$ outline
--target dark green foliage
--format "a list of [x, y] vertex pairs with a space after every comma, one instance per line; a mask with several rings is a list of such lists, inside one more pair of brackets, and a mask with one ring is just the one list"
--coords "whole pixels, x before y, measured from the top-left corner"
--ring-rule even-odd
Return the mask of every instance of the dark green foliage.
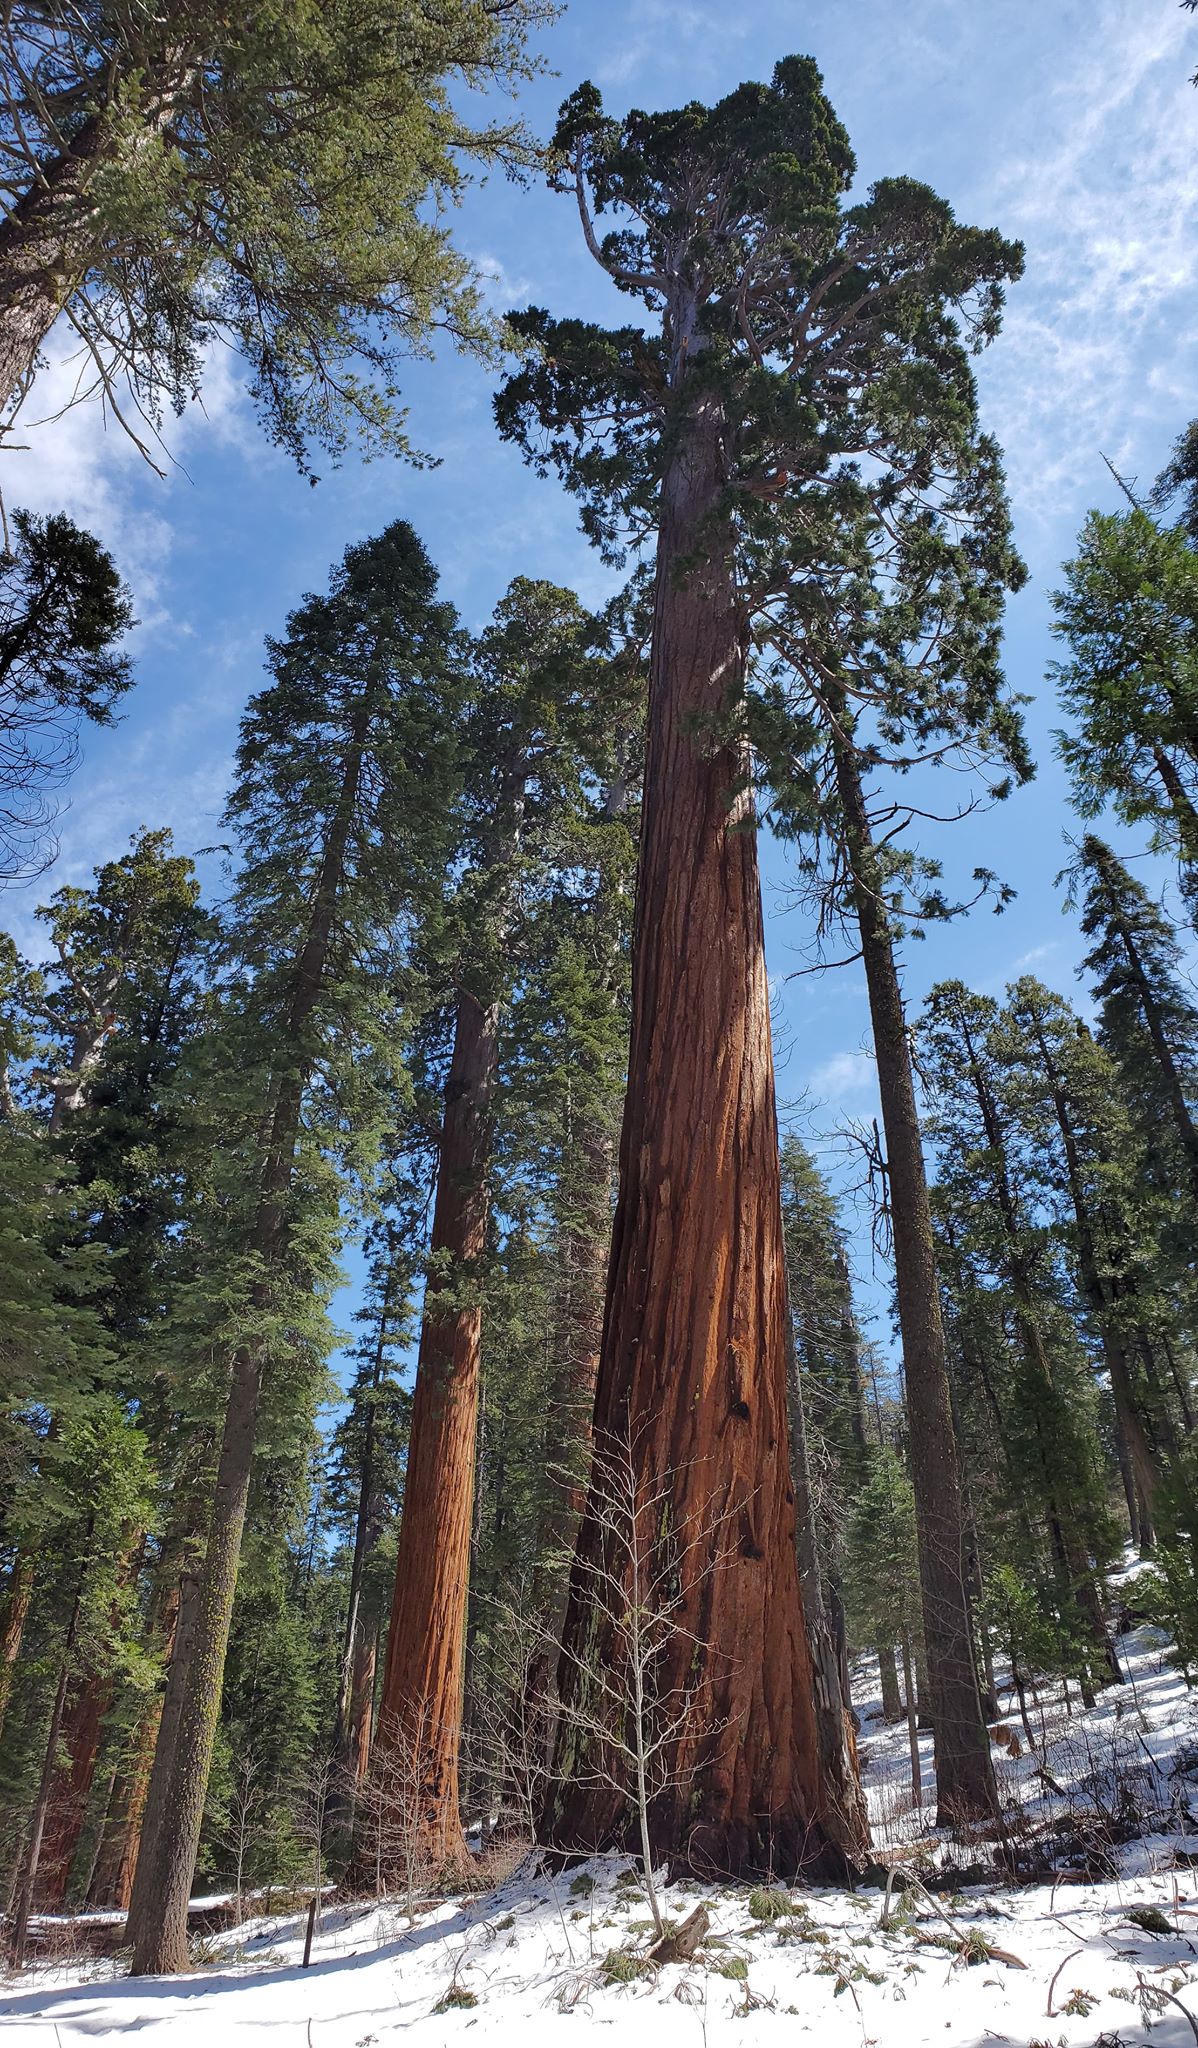
[[1142, 508], [1113, 515], [1091, 513], [1083, 530], [1078, 555], [1065, 565], [1068, 582], [1055, 596], [1055, 632], [1069, 644], [1070, 659], [1052, 666], [1072, 728], [1058, 736], [1059, 750], [1071, 776], [1075, 804], [1083, 818], [1096, 819], [1109, 802], [1125, 824], [1152, 823], [1156, 842], [1177, 854], [1188, 895], [1198, 891], [1198, 559], [1191, 534], [1183, 527], [1162, 527]]
[[466, 1], [396, 10], [375, 0], [273, 0], [248, 12], [190, 0], [165, 17], [151, 10], [90, 3], [69, 12], [32, 3], [9, 11], [0, 40], [6, 211], [75, 150], [84, 166], [64, 180], [46, 256], [73, 325], [106, 365], [109, 384], [125, 372], [137, 402], [155, 420], [164, 403], [179, 407], [201, 387], [206, 353], [219, 338], [240, 351], [267, 431], [302, 463], [312, 440], [339, 454], [354, 429], [369, 450], [403, 443], [394, 382], [396, 361], [441, 326], [475, 347], [486, 337], [470, 265], [452, 246], [443, 218], [468, 181], [467, 163], [526, 160], [531, 146], [514, 121], [472, 125], [457, 109], [459, 87], [509, 86], [530, 71], [524, 35], [552, 11], [539, 0]]
[[1027, 1092], [1017, 1044], [998, 1004], [949, 981], [932, 989], [919, 1030], [919, 1066], [933, 1103], [928, 1128], [937, 1152], [936, 1212], [951, 1254], [942, 1267], [953, 1297], [957, 1342], [968, 1355], [972, 1388], [991, 1408], [976, 1429], [979, 1442], [992, 1448], [997, 1420], [1011, 1520], [1002, 1555], [1014, 1553], [1031, 1576], [1053, 1586], [1059, 1626], [1070, 1640], [1098, 1622], [1093, 1590], [1116, 1545], [1087, 1353], [1080, 1337], [1072, 1278], [1044, 1207], [1042, 1173], [1046, 1130], [1021, 1119]]
[[845, 1600], [854, 1642], [863, 1648], [903, 1640], [913, 1645], [921, 1631], [920, 1590], [913, 1489], [897, 1453], [887, 1445], [873, 1450], [865, 1480], [846, 1509]]
[[[858, 207], [843, 205], [855, 162], [811, 59], [791, 57], [776, 65], [771, 85], [746, 84], [714, 106], [607, 118], [595, 87], [585, 84], [563, 105], [555, 138], [557, 188], [585, 194], [596, 221], [610, 211], [619, 223], [603, 238], [587, 225], [593, 251], [621, 289], [648, 304], [655, 326], [603, 330], [533, 309], [512, 318], [535, 359], [507, 384], [496, 405], [500, 428], [542, 469], [555, 467], [582, 503], [584, 528], [610, 554], [652, 522], [657, 484], [681, 423], [703, 388], [718, 392], [729, 422], [726, 488], [744, 550], [746, 594], [752, 604], [790, 580], [796, 567], [817, 566], [830, 514], [869, 496], [853, 462], [867, 454], [885, 467], [919, 451], [926, 476], [934, 442], [968, 426], [974, 391], [965, 353], [996, 330], [1004, 281], [1018, 275], [1022, 253], [993, 233], [960, 228], [944, 201], [910, 179], [881, 180]], [[934, 391], [945, 409], [931, 437], [923, 415]], [[787, 518], [790, 492], [802, 506], [801, 537]], [[676, 370], [688, 358], [685, 406]]]
[[107, 551], [62, 513], [43, 518], [17, 510], [0, 561], [0, 882], [47, 866], [55, 854], [53, 793], [69, 776], [78, 759], [81, 724], [110, 724], [115, 704], [134, 680], [128, 657], [119, 651], [119, 642], [133, 622], [131, 602]]

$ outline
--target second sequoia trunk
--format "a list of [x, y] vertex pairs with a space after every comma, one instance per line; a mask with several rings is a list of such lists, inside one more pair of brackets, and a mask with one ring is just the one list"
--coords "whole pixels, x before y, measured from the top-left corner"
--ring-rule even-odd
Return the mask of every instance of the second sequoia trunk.
[[448, 1865], [465, 1862], [466, 1851], [459, 1813], [458, 1754], [462, 1722], [466, 1595], [471, 1540], [482, 1313], [474, 1283], [486, 1240], [492, 1095], [498, 1062], [497, 1011], [463, 990], [459, 999], [446, 1097], [430, 1255], [452, 1261], [448, 1275], [435, 1266], [428, 1282], [415, 1384], [394, 1597], [376, 1744], [380, 1757], [401, 1749], [419, 1782], [422, 1847], [434, 1861]]
[[[735, 702], [742, 686], [747, 639], [733, 574], [734, 536], [723, 510], [725, 423], [717, 394], [701, 389], [679, 431], [663, 482], [651, 672], [650, 726], [634, 945], [632, 1042], [595, 1419], [597, 1448], [628, 1441], [647, 1492], [669, 1483], [671, 1534], [681, 1561], [675, 1601], [677, 1626], [655, 1674], [656, 1695], [690, 1702], [648, 1817], [652, 1852], [705, 1875], [845, 1871], [817, 1734], [794, 1540], [794, 1501], [787, 1461], [787, 1309], [770, 1017], [755, 833], [742, 747], [714, 739], [714, 724]], [[541, 1830], [551, 1847], [589, 1852], [627, 1843], [636, 1826], [628, 1798], [591, 1775], [577, 1757], [588, 1670], [611, 1654], [587, 1597], [598, 1569], [619, 1570], [606, 1555], [599, 1500], [587, 1502], [567, 1611], [561, 1682], [564, 1710]], [[676, 307], [671, 325], [679, 358], [698, 353], [693, 312]]]

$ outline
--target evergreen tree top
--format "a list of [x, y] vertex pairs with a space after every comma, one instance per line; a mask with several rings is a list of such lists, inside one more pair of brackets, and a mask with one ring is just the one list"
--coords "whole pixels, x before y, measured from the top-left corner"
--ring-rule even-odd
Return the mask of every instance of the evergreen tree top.
[[[652, 518], [661, 464], [703, 390], [720, 394], [729, 495], [750, 531], [789, 488], [801, 494], [860, 460], [911, 469], [929, 481], [934, 454], [972, 421], [975, 393], [966, 355], [997, 331], [1004, 285], [1021, 271], [1021, 250], [994, 232], [961, 227], [948, 205], [925, 186], [902, 178], [878, 182], [859, 206], [843, 203], [854, 163], [811, 60], [789, 57], [776, 67], [771, 85], [746, 85], [715, 106], [609, 119], [594, 86], [583, 86], [562, 108], [550, 181], [575, 193], [588, 248], [617, 284], [656, 314], [656, 326], [607, 330], [532, 308], [511, 318], [534, 352], [496, 400], [500, 427], [541, 469], [556, 468], [582, 501], [584, 526], [610, 552]], [[595, 219], [608, 210], [621, 222], [600, 241]]]

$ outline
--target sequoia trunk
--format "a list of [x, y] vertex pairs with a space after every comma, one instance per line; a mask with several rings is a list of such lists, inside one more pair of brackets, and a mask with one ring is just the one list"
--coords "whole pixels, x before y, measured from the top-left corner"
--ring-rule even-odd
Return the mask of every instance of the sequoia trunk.
[[[756, 842], [744, 750], [715, 736], [714, 722], [736, 704], [743, 678], [747, 634], [733, 575], [733, 536], [722, 507], [727, 426], [716, 394], [700, 390], [678, 428], [662, 485], [650, 694], [650, 725], [634, 941], [632, 1040], [595, 1416], [596, 1445], [631, 1444], [639, 1481], [671, 1492], [671, 1526], [685, 1564], [677, 1596], [677, 1625], [655, 1677], [658, 1696], [687, 1697], [688, 1714], [671, 1745], [667, 1782], [649, 1804], [649, 1846], [676, 1871], [844, 1874], [820, 1753], [794, 1541], [794, 1501], [787, 1464], [787, 1312], [774, 1081]], [[577, 1733], [566, 1712], [541, 1820], [545, 1841], [561, 1850], [599, 1851], [637, 1838], [631, 1799], [572, 1766]], [[566, 1704], [611, 1645], [599, 1639], [588, 1597], [600, 1562], [621, 1578], [591, 1499], [583, 1522], [567, 1608], [561, 1687]], [[671, 311], [675, 388], [702, 350], [692, 307]]]
[[85, 1675], [74, 1699], [64, 1714], [60, 1740], [67, 1757], [65, 1768], [56, 1770], [50, 1790], [47, 1819], [34, 1898], [39, 1911], [57, 1912], [63, 1905], [87, 1815], [100, 1749], [103, 1721], [110, 1702], [111, 1688], [107, 1677], [92, 1672]]
[[875, 867], [868, 815], [847, 710], [842, 704], [834, 738], [837, 781], [871, 1013], [887, 1159], [896, 1280], [917, 1528], [924, 1635], [927, 1648], [939, 1824], [997, 1813], [997, 1791], [978, 1689], [965, 1580], [964, 1524], [927, 1181], [904, 1008], [884, 902]]
[[442, 1865], [464, 1864], [466, 1851], [459, 1810], [458, 1754], [462, 1717], [466, 1606], [473, 1510], [482, 1323], [477, 1271], [486, 1240], [492, 1096], [498, 1063], [497, 1010], [462, 990], [457, 1009], [453, 1050], [447, 1083], [428, 1281], [416, 1374], [394, 1595], [376, 1742], [378, 1756], [406, 1752], [419, 1780], [424, 1851]]

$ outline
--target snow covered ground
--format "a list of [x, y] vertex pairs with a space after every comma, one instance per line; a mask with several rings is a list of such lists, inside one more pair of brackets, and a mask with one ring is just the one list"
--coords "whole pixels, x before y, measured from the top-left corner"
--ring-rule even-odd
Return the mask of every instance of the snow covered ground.
[[[1004, 2048], [1126, 2048], [1145, 2040], [1166, 2048], [1198, 2043], [1198, 1818], [1198, 1712], [1153, 1629], [1122, 1638], [1128, 1683], [1103, 1692], [1094, 1711], [1067, 1717], [1059, 1697], [1044, 1703], [1044, 1747], [1013, 1759], [996, 1751], [1014, 1840], [1028, 1860], [1044, 1854], [1043, 1829], [1052, 1825], [1056, 1877], [1021, 1885], [963, 1883], [992, 1852], [985, 1843], [946, 1844], [931, 1832], [932, 1811], [911, 1809], [906, 1729], [881, 1725], [867, 1667], [861, 1671], [865, 1773], [879, 1858], [921, 1875], [919, 1888], [895, 1885], [887, 1919], [884, 1893], [668, 1886], [663, 1899], [675, 1922], [706, 1900], [712, 1933], [692, 1963], [645, 1967], [650, 1940], [647, 1902], [627, 1858], [600, 1859], [556, 1878], [525, 1871], [492, 1895], [442, 1901], [410, 1923], [397, 1905], [327, 1909], [309, 1970], [302, 1969], [303, 1924], [295, 1918], [253, 1921], [206, 1944], [202, 1964], [186, 1979], [130, 1981], [106, 1961], [38, 1969], [0, 1986], [0, 2035], [15, 2048], [69, 2048], [88, 2043], [204, 2048], [348, 2048], [492, 2041], [500, 2048], [540, 2048], [624, 2037], [660, 2048], [760, 2048], [808, 2037], [815, 2048]], [[1152, 1834], [1121, 1841], [1131, 1800], [1156, 1816]]]

